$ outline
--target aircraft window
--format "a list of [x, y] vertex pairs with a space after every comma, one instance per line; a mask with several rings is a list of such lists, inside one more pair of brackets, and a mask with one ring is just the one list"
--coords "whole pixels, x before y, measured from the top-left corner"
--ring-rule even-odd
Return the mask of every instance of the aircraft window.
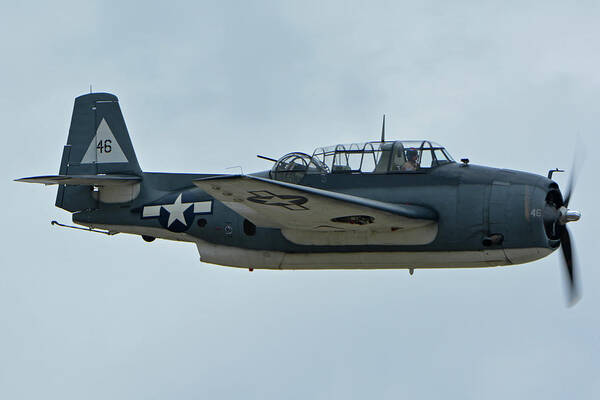
[[423, 168], [432, 168], [445, 163], [454, 162], [444, 148], [436, 143], [428, 141], [390, 141], [386, 142], [373, 142], [346, 144], [316, 149], [311, 160], [320, 163], [319, 171], [326, 169], [326, 173], [383, 173], [407, 171], [413, 171]]
[[437, 165], [440, 165], [452, 162], [454, 161], [452, 159], [444, 149], [439, 149], [439, 148], [434, 150], [434, 156], [436, 160]]
[[326, 174], [330, 173], [330, 170], [328, 166], [320, 161], [320, 160], [314, 157], [311, 157], [311, 160], [308, 168], [307, 173], [312, 174]]
[[298, 182], [303, 178], [306, 173], [315, 174], [321, 173], [324, 174], [329, 172], [327, 167], [323, 165], [320, 161], [315, 159], [307, 154], [303, 153], [290, 153], [280, 158], [273, 167], [270, 173], [272, 179], [294, 183]]
[[359, 171], [361, 166], [361, 162], [363, 153], [362, 151], [362, 147], [357, 144], [351, 144], [350, 149], [346, 152], [348, 164], [352, 171]]
[[362, 155], [362, 148], [357, 145], [359, 144], [351, 144], [349, 145], [340, 145], [336, 146], [333, 164], [332, 167], [332, 172], [336, 173], [345, 172], [350, 172], [359, 171], [361, 163]]
[[362, 155], [361, 164], [360, 168], [361, 172], [371, 173], [375, 171], [376, 165], [377, 167], [379, 157], [381, 156], [381, 152], [379, 150], [379, 146], [376, 151], [374, 143], [366, 143], [363, 150]]
[[332, 167], [331, 169], [333, 173], [339, 173], [350, 172], [353, 170], [349, 164], [349, 159], [346, 147], [343, 145], [338, 145], [335, 149], [334, 157]]
[[433, 160], [432, 151], [429, 149], [425, 149], [421, 151], [420, 160], [420, 168], [430, 168], [435, 166], [433, 163], [434, 158]]
[[334, 163], [335, 150], [332, 148], [318, 148], [313, 154], [313, 160], [317, 160], [324, 165], [327, 166], [328, 170], [331, 170], [330, 165], [331, 167]]

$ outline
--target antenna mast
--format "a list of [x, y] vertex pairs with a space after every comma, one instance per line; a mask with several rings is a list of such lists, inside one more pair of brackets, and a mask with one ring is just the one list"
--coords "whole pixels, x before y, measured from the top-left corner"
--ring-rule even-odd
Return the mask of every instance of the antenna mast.
[[385, 114], [383, 114], [382, 130], [381, 137], [381, 142], [384, 142], [385, 140]]

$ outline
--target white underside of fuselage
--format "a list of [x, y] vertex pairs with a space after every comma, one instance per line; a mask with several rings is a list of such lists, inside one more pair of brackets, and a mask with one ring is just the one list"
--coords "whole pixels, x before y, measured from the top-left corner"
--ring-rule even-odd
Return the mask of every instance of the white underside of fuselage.
[[542, 258], [550, 254], [552, 250], [545, 248], [494, 249], [476, 251], [468, 251], [378, 252], [338, 252], [290, 253], [267, 250], [254, 250], [210, 243], [184, 233], [175, 233], [161, 229], [136, 226], [89, 224], [90, 228], [97, 228], [115, 232], [149, 236], [171, 240], [196, 243], [202, 262], [232, 267], [262, 269], [302, 270], [319, 269], [398, 269], [441, 268], [474, 268], [521, 264]]

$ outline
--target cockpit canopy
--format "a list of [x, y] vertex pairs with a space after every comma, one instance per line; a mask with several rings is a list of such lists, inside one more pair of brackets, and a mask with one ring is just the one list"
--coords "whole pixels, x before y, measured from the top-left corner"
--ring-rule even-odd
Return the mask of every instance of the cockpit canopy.
[[387, 173], [424, 171], [445, 164], [455, 162], [445, 148], [434, 142], [426, 141], [388, 141], [386, 142], [373, 142], [344, 144], [316, 149], [312, 156], [304, 153], [290, 153], [280, 158], [271, 170], [271, 175], [273, 179], [291, 182], [299, 182], [305, 174], [367, 173]]

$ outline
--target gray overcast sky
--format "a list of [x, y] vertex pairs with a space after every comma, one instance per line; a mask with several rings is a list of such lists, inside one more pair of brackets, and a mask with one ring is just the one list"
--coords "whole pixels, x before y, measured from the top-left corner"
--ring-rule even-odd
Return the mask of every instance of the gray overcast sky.
[[[35, 4], [7, 0], [0, 15], [1, 75], [0, 118], [3, 134], [2, 203], [4, 210], [0, 275], [0, 399], [194, 399], [467, 398], [594, 399], [600, 397], [600, 272], [595, 251], [598, 245], [598, 126], [600, 99], [600, 9], [597, 1], [500, 2], [385, 1], [213, 2], [52, 2]], [[131, 235], [109, 237], [50, 227], [49, 220], [70, 221], [70, 215], [54, 207], [55, 189], [11, 182], [17, 177], [57, 173], [75, 97], [90, 90], [118, 94], [141, 166], [146, 171], [227, 172], [226, 168], [241, 165], [246, 173], [271, 167], [254, 154], [278, 157], [289, 151], [311, 152], [317, 146], [378, 139], [382, 113], [388, 114], [388, 138], [426, 138], [443, 143], [456, 158], [469, 157], [473, 163], [544, 173], [554, 167], [570, 169], [572, 159], [585, 160], [571, 204], [583, 212], [583, 220], [571, 226], [581, 264], [583, 299], [576, 307], [567, 310], [559, 254], [522, 266], [474, 270], [393, 271], [251, 272], [199, 263], [195, 246], [164, 241], [148, 244]], [[567, 174], [556, 178], [564, 187]]]

